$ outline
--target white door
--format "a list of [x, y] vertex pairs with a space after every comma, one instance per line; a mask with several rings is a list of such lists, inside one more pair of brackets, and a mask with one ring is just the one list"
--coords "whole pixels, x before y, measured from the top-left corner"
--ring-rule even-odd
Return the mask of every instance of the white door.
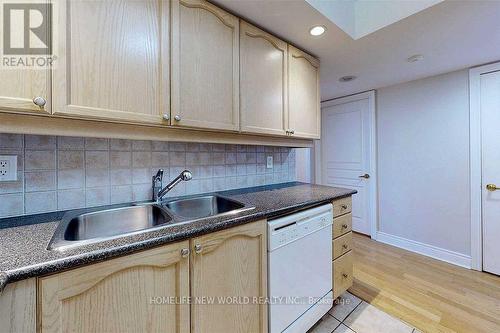
[[376, 176], [375, 178], [374, 147], [374, 91], [337, 99], [322, 103], [321, 155], [320, 160], [321, 184], [354, 189], [359, 192], [353, 196], [352, 214], [353, 230], [376, 238], [375, 186]]
[[483, 270], [500, 275], [500, 71], [490, 73], [481, 75], [480, 84], [481, 123], [482, 131], [482, 204], [483, 228]]

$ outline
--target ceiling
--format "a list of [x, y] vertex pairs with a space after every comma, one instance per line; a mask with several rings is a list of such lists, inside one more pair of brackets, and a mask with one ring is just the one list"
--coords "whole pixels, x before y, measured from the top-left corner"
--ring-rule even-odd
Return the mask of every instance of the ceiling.
[[[324, 100], [382, 87], [500, 60], [500, 1], [464, 1], [446, 0], [355, 40], [304, 0], [215, 0], [217, 4], [288, 41], [320, 58], [321, 62], [321, 98]], [[328, 29], [323, 36], [314, 37], [309, 34], [309, 28], [315, 25], [323, 25]], [[415, 54], [424, 54], [424, 60], [410, 63], [405, 60]], [[339, 77], [353, 74], [358, 79], [348, 82], [339, 82]]]

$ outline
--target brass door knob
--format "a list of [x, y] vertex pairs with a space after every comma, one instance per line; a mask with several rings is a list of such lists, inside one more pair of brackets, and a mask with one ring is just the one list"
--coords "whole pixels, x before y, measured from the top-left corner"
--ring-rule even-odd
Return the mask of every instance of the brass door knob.
[[487, 183], [486, 188], [488, 191], [493, 191], [500, 190], [499, 186], [498, 188], [495, 184], [488, 184]]

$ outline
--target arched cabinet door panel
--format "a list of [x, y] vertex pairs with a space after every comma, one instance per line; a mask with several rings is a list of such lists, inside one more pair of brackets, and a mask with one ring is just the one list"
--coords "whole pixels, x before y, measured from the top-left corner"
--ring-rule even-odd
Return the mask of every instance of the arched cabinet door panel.
[[[191, 281], [191, 295], [193, 299], [214, 299], [216, 302], [238, 298], [240, 302], [234, 303], [210, 305], [195, 303], [191, 306], [192, 313], [191, 332], [195, 333], [208, 332], [267, 332], [267, 306], [251, 300], [267, 297], [267, 262], [266, 221], [262, 220], [198, 237], [191, 240]], [[245, 299], [249, 299], [249, 304], [245, 304]]]
[[287, 103], [287, 43], [241, 20], [240, 25], [240, 98], [241, 131], [245, 132], [278, 135], [286, 135], [287, 117], [288, 110]]
[[204, 0], [172, 0], [172, 125], [177, 126], [234, 131], [239, 131], [239, 22], [238, 18]]
[[188, 251], [189, 241], [184, 241], [91, 265], [39, 279], [39, 326], [42, 333], [51, 332], [166, 332], [189, 333], [189, 304], [165, 304], [162, 300], [168, 297], [181, 299], [189, 297], [189, 256], [181, 255], [181, 250]]
[[288, 51], [288, 70], [289, 89], [288, 93], [289, 99], [289, 128], [295, 137], [318, 139], [320, 138], [320, 98], [319, 75], [319, 60], [294, 47], [289, 44]]
[[54, 101], [53, 114], [67, 117], [101, 119], [127, 123], [168, 124], [163, 115], [170, 115], [169, 35], [170, 3], [166, 0], [137, 1], [133, 0], [99, 0], [95, 1], [76, 0], [72, 1], [58, 1], [55, 14], [58, 41], [53, 73], [52, 88]]

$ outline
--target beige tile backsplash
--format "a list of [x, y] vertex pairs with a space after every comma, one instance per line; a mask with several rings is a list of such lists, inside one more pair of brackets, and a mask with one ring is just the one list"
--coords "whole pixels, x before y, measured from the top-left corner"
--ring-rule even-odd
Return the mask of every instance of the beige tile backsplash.
[[[148, 141], [134, 141], [130, 140], [7, 134], [0, 134], [0, 155], [18, 155], [18, 180], [13, 182], [0, 182], [0, 218], [14, 216], [134, 201], [147, 200], [151, 198], [151, 177], [160, 168], [164, 169], [164, 183], [186, 168], [193, 172], [193, 180], [178, 185], [169, 195], [174, 196], [286, 182], [295, 180], [295, 149], [275, 147]], [[272, 155], [274, 162], [273, 169], [266, 169], [266, 157]]]

